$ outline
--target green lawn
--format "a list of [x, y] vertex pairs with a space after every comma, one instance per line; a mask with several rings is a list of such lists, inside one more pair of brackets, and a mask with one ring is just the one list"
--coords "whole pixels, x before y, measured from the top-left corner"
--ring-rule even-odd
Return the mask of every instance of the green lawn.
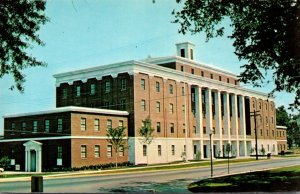
[[300, 191], [300, 165], [298, 166], [288, 167], [267, 171], [254, 172], [228, 176], [222, 177], [212, 178], [203, 180], [190, 184], [188, 189], [193, 192], [272, 192], [295, 191]]

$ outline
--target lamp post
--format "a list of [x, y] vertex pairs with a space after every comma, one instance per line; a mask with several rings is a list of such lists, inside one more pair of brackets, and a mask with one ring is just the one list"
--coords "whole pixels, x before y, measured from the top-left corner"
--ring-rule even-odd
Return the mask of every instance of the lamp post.
[[213, 167], [212, 154], [213, 156], [212, 151], [212, 135], [213, 131], [211, 130], [209, 131], [210, 143], [210, 159], [211, 173], [211, 177], [213, 177]]

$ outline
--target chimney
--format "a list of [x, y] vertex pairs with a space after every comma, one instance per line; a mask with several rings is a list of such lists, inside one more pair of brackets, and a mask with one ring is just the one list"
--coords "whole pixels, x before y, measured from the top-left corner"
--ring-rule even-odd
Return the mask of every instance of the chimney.
[[177, 56], [178, 56], [189, 59], [189, 60], [193, 60], [194, 58], [194, 51], [195, 45], [193, 43], [189, 42], [185, 42], [181, 43], [177, 43], [176, 45], [177, 49]]

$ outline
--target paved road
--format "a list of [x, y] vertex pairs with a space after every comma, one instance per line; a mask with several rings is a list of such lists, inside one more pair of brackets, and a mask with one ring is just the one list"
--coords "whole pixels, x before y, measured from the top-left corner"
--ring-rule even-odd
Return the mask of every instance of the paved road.
[[[49, 179], [44, 179], [44, 192], [80, 192], [78, 193], [87, 192], [93, 193], [110, 192], [147, 192], [151, 191], [162, 192], [189, 192], [185, 189], [189, 183], [205, 178], [210, 177], [210, 167], [197, 168], [180, 170], [133, 173], [127, 174], [101, 175], [86, 177], [63, 178]], [[264, 169], [280, 167], [292, 165], [300, 165], [300, 158], [285, 158], [283, 159], [274, 159], [261, 161], [250, 163], [245, 163], [230, 165], [230, 173], [236, 173], [248, 171], [262, 170]], [[12, 182], [0, 183], [0, 192], [30, 192], [30, 181], [20, 181], [18, 182]], [[227, 165], [223, 165], [214, 167], [214, 176], [223, 175], [227, 175]]]

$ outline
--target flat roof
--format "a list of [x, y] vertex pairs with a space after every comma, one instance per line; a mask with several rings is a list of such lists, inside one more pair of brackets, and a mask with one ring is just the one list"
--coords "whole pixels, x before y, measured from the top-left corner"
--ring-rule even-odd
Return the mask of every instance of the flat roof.
[[277, 124], [276, 129], [287, 129], [287, 127], [285, 126], [278, 126]]
[[90, 113], [105, 114], [121, 116], [126, 116], [130, 114], [126, 111], [111, 110], [105, 109], [91, 108], [72, 106], [68, 106], [66, 107], [61, 107], [49, 110], [46, 110], [34, 112], [23, 113], [8, 115], [4, 115], [3, 118], [11, 118], [29, 116], [38, 115], [49, 114], [67, 112], [73, 112]]

